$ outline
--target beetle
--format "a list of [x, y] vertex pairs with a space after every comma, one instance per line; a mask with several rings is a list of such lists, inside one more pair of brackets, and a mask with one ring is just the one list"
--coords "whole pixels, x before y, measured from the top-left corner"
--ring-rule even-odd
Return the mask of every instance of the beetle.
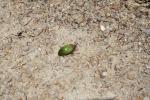
[[73, 53], [76, 48], [76, 45], [78, 44], [67, 44], [61, 47], [60, 48], [58, 52], [58, 55], [61, 56], [65, 56]]

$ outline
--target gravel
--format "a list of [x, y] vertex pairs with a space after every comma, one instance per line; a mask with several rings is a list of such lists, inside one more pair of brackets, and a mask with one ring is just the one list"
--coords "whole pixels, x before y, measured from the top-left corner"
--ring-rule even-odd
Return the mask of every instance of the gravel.
[[[149, 100], [150, 96], [150, 39], [149, 35], [150, 19], [149, 0], [0, 0], [0, 52], [0, 100], [109, 100]], [[68, 43], [71, 44], [77, 43], [77, 47], [74, 53], [65, 57], [58, 57], [58, 51], [61, 46]]]

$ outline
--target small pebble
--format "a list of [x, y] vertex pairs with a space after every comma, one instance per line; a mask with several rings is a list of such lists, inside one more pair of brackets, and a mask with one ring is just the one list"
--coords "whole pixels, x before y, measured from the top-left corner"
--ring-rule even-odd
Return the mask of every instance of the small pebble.
[[146, 35], [150, 36], [150, 29], [146, 28], [141, 28], [141, 29]]
[[102, 75], [102, 76], [106, 77], [107, 76], [107, 72], [103, 72]]
[[107, 72], [102, 72], [100, 75], [101, 78], [104, 78], [108, 75]]
[[130, 80], [134, 80], [136, 77], [136, 73], [133, 71], [132, 71], [127, 74], [127, 78]]
[[107, 29], [102, 25], [100, 25], [100, 27], [101, 31], [105, 31]]
[[149, 69], [150, 69], [150, 65], [146, 65], [146, 68]]

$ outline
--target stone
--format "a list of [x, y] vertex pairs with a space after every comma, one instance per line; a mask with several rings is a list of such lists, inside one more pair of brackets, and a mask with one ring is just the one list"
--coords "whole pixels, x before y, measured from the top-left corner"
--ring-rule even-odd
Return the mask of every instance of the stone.
[[100, 25], [100, 27], [101, 31], [105, 31], [106, 29], [104, 25]]
[[127, 78], [130, 80], [134, 80], [136, 77], [136, 73], [133, 71], [132, 71], [127, 74]]
[[105, 78], [107, 76], [107, 72], [103, 72], [102, 74]]

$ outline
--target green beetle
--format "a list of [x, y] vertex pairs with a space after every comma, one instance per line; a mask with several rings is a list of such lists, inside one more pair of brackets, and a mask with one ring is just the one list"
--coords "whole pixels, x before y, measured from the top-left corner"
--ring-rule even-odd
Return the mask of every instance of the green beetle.
[[67, 44], [65, 45], [59, 49], [58, 55], [61, 56], [65, 56], [73, 53], [76, 47], [76, 44]]

